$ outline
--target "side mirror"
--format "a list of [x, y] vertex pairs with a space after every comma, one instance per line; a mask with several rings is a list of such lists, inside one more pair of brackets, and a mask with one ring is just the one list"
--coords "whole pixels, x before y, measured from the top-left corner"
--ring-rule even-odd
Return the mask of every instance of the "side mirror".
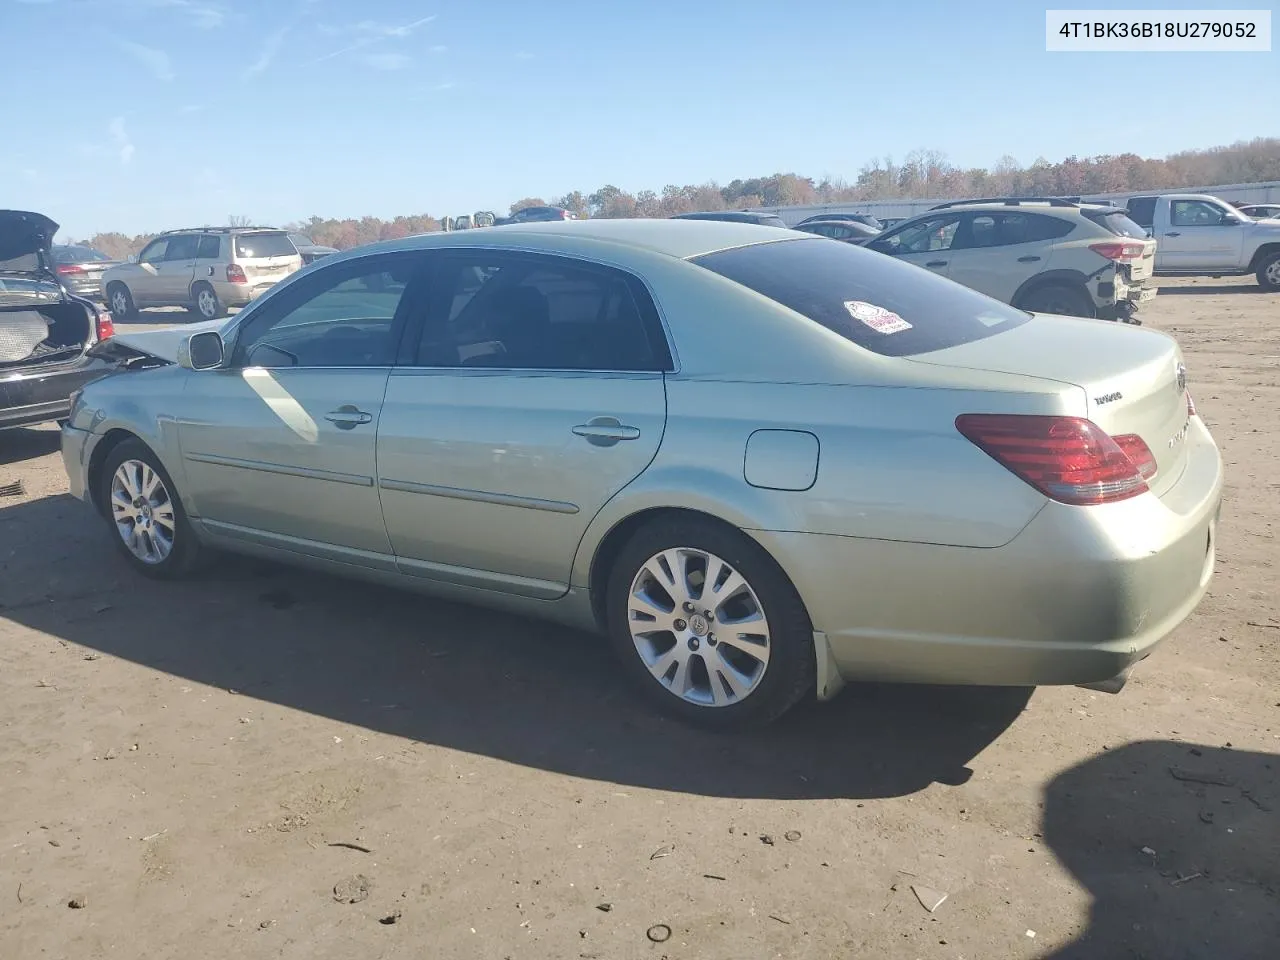
[[215, 331], [206, 331], [190, 335], [180, 346], [178, 352], [178, 364], [185, 369], [196, 371], [216, 368], [222, 364], [224, 359], [224, 345], [221, 335]]
[[1224, 213], [1221, 218], [1220, 223], [1221, 225], [1230, 226], [1235, 226], [1240, 225], [1244, 222], [1229, 213]]

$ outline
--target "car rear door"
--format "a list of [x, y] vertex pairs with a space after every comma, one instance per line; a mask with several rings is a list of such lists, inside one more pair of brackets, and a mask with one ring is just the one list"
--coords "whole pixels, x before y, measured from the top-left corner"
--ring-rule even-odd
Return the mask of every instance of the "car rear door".
[[950, 279], [1009, 304], [1019, 287], [1028, 279], [1048, 268], [1052, 255], [1052, 241], [1069, 235], [1076, 226], [1072, 221], [1028, 212], [974, 212], [965, 214], [950, 253]]
[[234, 354], [223, 368], [192, 374], [187, 384], [179, 432], [191, 510], [215, 534], [323, 559], [394, 571], [376, 480], [376, 437], [388, 377], [406, 324], [420, 300], [422, 254], [410, 252], [367, 257], [335, 264], [250, 310], [235, 336]]
[[170, 237], [164, 260], [158, 265], [157, 286], [158, 294], [157, 299], [166, 304], [179, 304], [188, 302], [199, 244], [200, 234], [180, 234]]
[[412, 576], [548, 599], [567, 592], [572, 561], [587, 526], [606, 501], [647, 468], [659, 448], [666, 417], [664, 373], [671, 360], [655, 309], [643, 284], [629, 274], [568, 258], [478, 250], [436, 254], [430, 307], [417, 350], [390, 376], [378, 439], [379, 487], [399, 570]]
[[212, 282], [226, 282], [225, 266], [229, 258], [229, 253], [222, 251], [224, 240], [229, 240], [229, 235], [212, 233], [199, 236], [193, 272], [193, 280], [204, 280]]

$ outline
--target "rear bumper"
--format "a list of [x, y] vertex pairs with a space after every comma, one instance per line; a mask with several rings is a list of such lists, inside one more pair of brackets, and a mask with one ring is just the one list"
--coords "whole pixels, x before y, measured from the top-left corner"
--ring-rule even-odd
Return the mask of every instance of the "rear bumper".
[[95, 358], [83, 357], [71, 364], [49, 365], [43, 368], [38, 365], [0, 371], [0, 429], [30, 426], [65, 418], [70, 411], [70, 395], [86, 384], [109, 371], [111, 367], [106, 362]]
[[1080, 508], [1049, 502], [1014, 540], [1000, 548], [980, 549], [866, 540], [815, 534], [755, 533], [790, 574], [808, 608], [815, 630], [826, 634], [837, 669], [843, 678], [951, 684], [1012, 685], [1067, 685], [1107, 680], [1146, 656], [1193, 611], [1207, 589], [1214, 567], [1216, 528], [1223, 483], [1222, 457], [1198, 417], [1187, 437], [1192, 446], [1184, 475], [1161, 499], [1151, 493], [1106, 507]]
[[65, 277], [61, 280], [65, 288], [72, 294], [98, 301], [103, 300], [103, 288], [101, 278], [95, 279], [69, 279]]
[[226, 282], [212, 283], [221, 303], [229, 307], [241, 307], [245, 306], [262, 295], [274, 286], [278, 282], [274, 280], [266, 283], [248, 284], [238, 284]]

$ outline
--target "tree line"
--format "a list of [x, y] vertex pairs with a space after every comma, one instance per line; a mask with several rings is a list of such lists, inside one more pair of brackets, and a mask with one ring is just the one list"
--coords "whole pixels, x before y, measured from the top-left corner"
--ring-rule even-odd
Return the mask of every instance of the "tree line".
[[[793, 173], [734, 180], [723, 186], [715, 182], [664, 186], [660, 192], [648, 189], [633, 194], [609, 183], [590, 193], [574, 191], [559, 197], [528, 196], [510, 205], [511, 214], [528, 206], [549, 204], [566, 208], [581, 218], [667, 217], [687, 212], [795, 205], [989, 196], [1068, 196], [1178, 189], [1200, 185], [1280, 181], [1280, 138], [1258, 138], [1225, 146], [1177, 153], [1161, 159], [1144, 158], [1132, 153], [1081, 158], [1074, 155], [1054, 164], [1041, 157], [1025, 168], [1009, 155], [990, 168], [960, 168], [950, 163], [944, 153], [934, 150], [914, 151], [898, 162], [887, 156], [864, 165], [853, 182], [829, 177], [818, 180]], [[315, 216], [285, 227], [313, 238], [314, 242], [340, 249], [439, 230], [442, 222], [428, 213], [385, 220], [375, 217], [338, 219]], [[137, 253], [154, 235], [129, 236], [113, 231], [88, 238], [85, 243], [117, 259]], [[231, 217], [230, 225], [247, 218]]]

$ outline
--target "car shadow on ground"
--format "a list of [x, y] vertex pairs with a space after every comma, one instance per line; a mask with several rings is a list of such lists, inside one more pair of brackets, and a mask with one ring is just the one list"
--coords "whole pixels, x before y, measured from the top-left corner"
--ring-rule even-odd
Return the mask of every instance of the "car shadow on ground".
[[[61, 434], [56, 430], [39, 430], [18, 428], [0, 431], [0, 467], [35, 459], [57, 452], [60, 448]], [[10, 481], [0, 476], [0, 486]]]
[[63, 494], [0, 509], [0, 531], [23, 546], [21, 562], [0, 557], [0, 616], [84, 647], [196, 681], [378, 731], [574, 776], [679, 792], [742, 798], [872, 798], [910, 794], [936, 782], [962, 784], [972, 774], [966, 765], [1020, 715], [1032, 692], [1026, 688], [946, 688], [856, 685], [831, 702], [802, 707], [769, 729], [746, 736], [712, 735], [661, 717], [632, 693], [604, 640], [557, 626], [245, 559], [229, 558], [194, 582], [154, 583], [134, 573], [115, 552], [104, 524], [72, 497]]
[[1106, 960], [1110, 958], [1171, 960], [1274, 960], [1280, 952], [1280, 756], [1171, 741], [1146, 741], [1105, 752], [1055, 777], [1046, 791], [1043, 833], [1054, 853], [1094, 899], [1089, 926], [1080, 939], [1044, 960]]

